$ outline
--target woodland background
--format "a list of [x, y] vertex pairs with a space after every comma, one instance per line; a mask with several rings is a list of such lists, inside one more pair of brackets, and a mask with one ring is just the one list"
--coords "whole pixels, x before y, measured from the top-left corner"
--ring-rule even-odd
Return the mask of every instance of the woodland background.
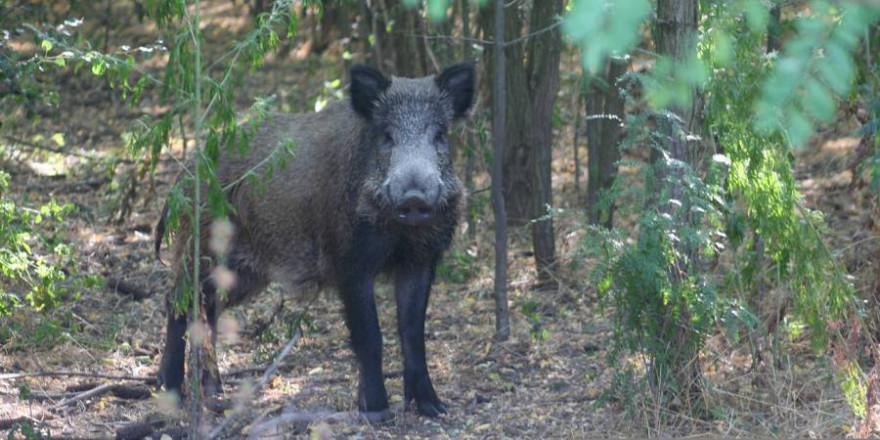
[[[10, 438], [335, 438], [558, 438], [703, 436], [766, 437], [868, 437], [878, 433], [880, 257], [880, 61], [880, 3], [873, 0], [512, 0], [350, 0], [54, 1], [2, 0], [0, 12], [0, 431]], [[429, 362], [439, 394], [452, 408], [440, 419], [421, 418], [396, 406], [394, 423], [370, 427], [355, 416], [356, 371], [336, 298], [326, 294], [307, 306], [277, 287], [224, 316], [220, 360], [229, 407], [177, 406], [153, 389], [171, 270], [152, 255], [153, 229], [166, 198], [177, 211], [207, 204], [201, 215], [217, 215], [219, 189], [194, 202], [172, 187], [186, 157], [196, 156], [194, 177], [210, 182], [219, 147], [267, 111], [308, 112], [345, 97], [348, 67], [368, 63], [397, 76], [424, 76], [466, 59], [477, 65], [479, 92], [472, 118], [455, 129], [456, 163], [469, 195], [461, 230], [440, 267], [427, 323]], [[377, 291], [391, 403], [402, 401], [400, 360], [390, 288]]]

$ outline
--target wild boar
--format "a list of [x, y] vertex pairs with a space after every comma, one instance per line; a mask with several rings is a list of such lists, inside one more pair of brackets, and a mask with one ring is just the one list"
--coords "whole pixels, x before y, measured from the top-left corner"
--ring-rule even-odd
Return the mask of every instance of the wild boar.
[[[421, 415], [436, 416], [448, 410], [436, 394], [427, 368], [424, 337], [426, 310], [437, 263], [451, 242], [458, 221], [462, 190], [453, 168], [449, 131], [452, 124], [468, 116], [474, 89], [474, 70], [471, 64], [458, 64], [445, 69], [440, 75], [415, 79], [387, 77], [371, 67], [355, 66], [350, 71], [350, 101], [331, 104], [316, 114], [272, 114], [256, 131], [245, 156], [222, 152], [215, 172], [233, 210], [229, 217], [233, 230], [224, 262], [235, 276], [235, 283], [225, 295], [217, 295], [217, 280], [211, 274], [216, 264], [209, 246], [210, 215], [200, 226], [202, 260], [200, 270], [204, 313], [214, 341], [218, 314], [278, 281], [292, 291], [308, 286], [336, 288], [343, 303], [344, 317], [359, 367], [358, 409], [373, 422], [391, 418], [382, 371], [382, 341], [374, 296], [374, 278], [381, 272], [391, 272], [395, 288], [398, 328], [404, 361], [404, 399], [407, 404], [414, 400]], [[180, 392], [184, 376], [186, 315], [173, 306], [183, 289], [185, 274], [191, 273], [191, 229], [185, 215], [175, 237], [176, 285], [168, 296], [166, 341], [158, 378], [167, 390]], [[268, 157], [281, 143], [295, 142], [295, 154], [288, 165], [256, 191], [243, 176], [251, 172], [259, 174]], [[209, 394], [218, 391], [220, 383], [212, 343], [206, 343], [202, 388]], [[156, 249], [158, 253], [165, 230], [168, 206], [157, 226]]]

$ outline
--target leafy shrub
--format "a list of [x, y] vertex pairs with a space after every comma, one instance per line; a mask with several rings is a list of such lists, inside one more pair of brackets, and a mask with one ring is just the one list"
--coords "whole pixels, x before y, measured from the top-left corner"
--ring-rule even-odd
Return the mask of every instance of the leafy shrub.
[[77, 299], [80, 288], [96, 284], [95, 278], [78, 276], [73, 246], [65, 241], [61, 233], [65, 229], [64, 219], [73, 209], [73, 204], [59, 205], [54, 200], [37, 208], [32, 208], [18, 204], [4, 195], [8, 187], [9, 174], [0, 170], [0, 274], [5, 281], [0, 284], [0, 317], [9, 316], [18, 307], [27, 305], [38, 311], [44, 312], [56, 306], [65, 298]]

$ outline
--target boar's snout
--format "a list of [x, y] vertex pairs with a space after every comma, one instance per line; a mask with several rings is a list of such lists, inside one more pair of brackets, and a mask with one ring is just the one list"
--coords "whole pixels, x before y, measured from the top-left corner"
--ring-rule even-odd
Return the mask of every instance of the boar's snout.
[[402, 223], [410, 225], [418, 225], [428, 223], [432, 221], [434, 208], [421, 194], [416, 193], [406, 196], [404, 200], [396, 207], [395, 212], [396, 220]]
[[440, 195], [440, 181], [436, 176], [418, 176], [423, 178], [411, 178], [408, 185], [397, 187], [393, 180], [386, 187], [392, 202], [394, 220], [402, 224], [414, 226], [428, 224], [434, 220], [435, 209]]

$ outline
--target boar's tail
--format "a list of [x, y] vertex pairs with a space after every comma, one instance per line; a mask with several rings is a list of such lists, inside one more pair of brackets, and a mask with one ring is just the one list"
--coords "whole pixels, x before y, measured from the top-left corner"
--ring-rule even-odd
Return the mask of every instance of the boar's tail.
[[169, 206], [167, 201], [164, 206], [158, 222], [156, 226], [156, 231], [155, 235], [154, 248], [156, 257], [160, 262], [164, 264], [160, 254], [161, 245], [166, 231], [166, 222], [168, 215], [169, 210]]

